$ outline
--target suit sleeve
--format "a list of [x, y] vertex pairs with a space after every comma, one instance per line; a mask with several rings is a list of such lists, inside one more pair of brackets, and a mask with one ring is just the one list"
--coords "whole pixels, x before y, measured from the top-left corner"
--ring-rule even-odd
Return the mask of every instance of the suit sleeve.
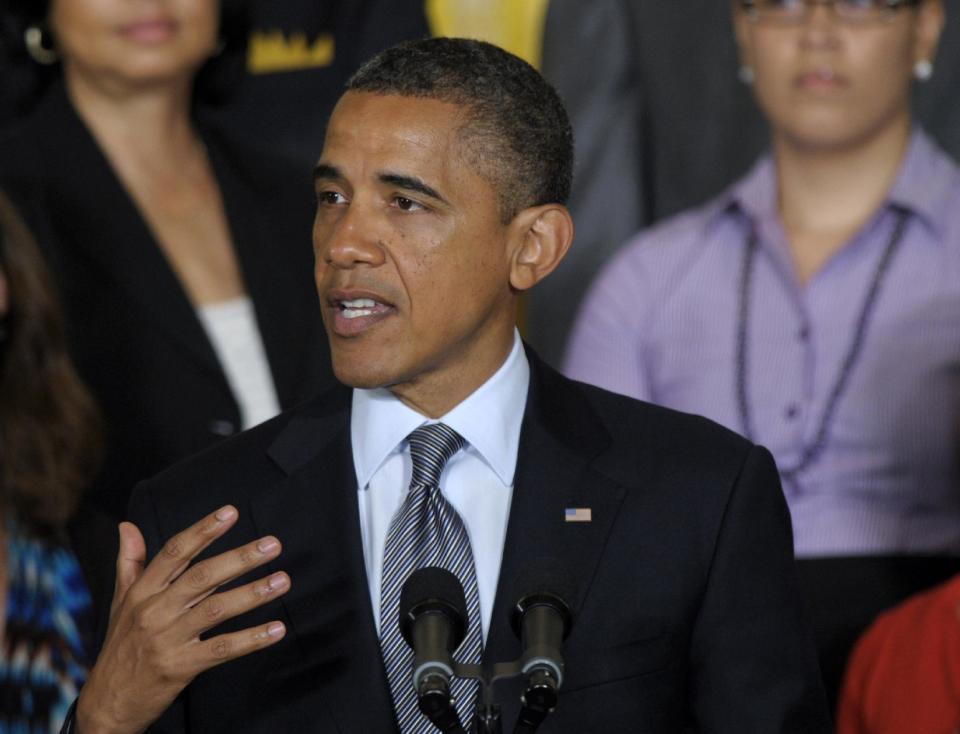
[[825, 734], [831, 731], [828, 708], [811, 635], [804, 614], [794, 566], [791, 523], [773, 459], [764, 448], [751, 447], [730, 494], [718, 532], [703, 602], [694, 628], [691, 651], [692, 675], [691, 706], [700, 732]]

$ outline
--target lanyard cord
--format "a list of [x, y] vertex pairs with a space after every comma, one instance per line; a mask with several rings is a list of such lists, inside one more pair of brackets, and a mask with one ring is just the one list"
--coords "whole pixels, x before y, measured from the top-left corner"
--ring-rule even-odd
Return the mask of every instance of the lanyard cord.
[[[903, 239], [908, 217], [908, 210], [897, 208], [897, 217], [892, 234], [878, 263], [876, 271], [860, 311], [852, 341], [832, 389], [812, 443], [805, 445], [799, 461], [791, 467], [780, 467], [780, 475], [786, 480], [791, 479], [810, 466], [820, 457], [829, 436], [830, 428], [837, 405], [847, 386], [850, 376], [862, 350], [866, 330], [874, 309], [881, 285], [894, 255]], [[748, 332], [751, 305], [752, 278], [758, 242], [756, 229], [752, 226], [743, 259], [739, 288], [735, 394], [737, 400], [741, 425], [745, 436], [752, 441], [756, 441], [752, 419], [752, 413], [747, 392], [748, 370]]]

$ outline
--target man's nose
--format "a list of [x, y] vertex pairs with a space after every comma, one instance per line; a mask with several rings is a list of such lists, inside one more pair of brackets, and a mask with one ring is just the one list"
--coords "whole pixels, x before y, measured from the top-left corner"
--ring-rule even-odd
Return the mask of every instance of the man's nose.
[[383, 264], [385, 257], [379, 230], [369, 213], [365, 213], [362, 207], [354, 203], [349, 205], [332, 228], [326, 232], [321, 232], [319, 226], [315, 230], [314, 235], [319, 255], [327, 265], [342, 269], [349, 269], [364, 265], [376, 267]]

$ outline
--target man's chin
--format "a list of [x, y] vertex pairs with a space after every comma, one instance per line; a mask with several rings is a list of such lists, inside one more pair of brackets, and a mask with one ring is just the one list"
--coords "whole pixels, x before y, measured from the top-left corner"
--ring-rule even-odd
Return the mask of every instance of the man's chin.
[[386, 370], [371, 368], [367, 366], [359, 367], [354, 363], [341, 365], [335, 357], [333, 363], [333, 370], [337, 380], [349, 387], [363, 389], [374, 389], [387, 387], [394, 382], [393, 375], [388, 374]]

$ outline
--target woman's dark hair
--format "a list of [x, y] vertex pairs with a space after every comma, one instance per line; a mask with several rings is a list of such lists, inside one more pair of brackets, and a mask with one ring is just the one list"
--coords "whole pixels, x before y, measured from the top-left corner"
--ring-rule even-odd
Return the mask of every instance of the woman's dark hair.
[[62, 317], [50, 276], [35, 242], [5, 196], [0, 191], [0, 271], [6, 283], [8, 310], [1, 322], [0, 341], [0, 515], [12, 513], [28, 530], [45, 536], [59, 532], [76, 509], [81, 494], [98, 469], [101, 450], [100, 417], [93, 400], [78, 377], [67, 354]]
[[[46, 20], [52, 0], [3, 0], [3, 8], [0, 12], [0, 64], [7, 75], [15, 116], [28, 112], [40, 97], [49, 84], [61, 76], [61, 64], [45, 66], [34, 61], [27, 52], [24, 36], [27, 27], [36, 26], [49, 31]], [[207, 61], [197, 74], [194, 87], [194, 102], [201, 105], [216, 105], [229, 98], [245, 75], [248, 38], [251, 26], [250, 0], [220, 0], [220, 39], [222, 51]]]

